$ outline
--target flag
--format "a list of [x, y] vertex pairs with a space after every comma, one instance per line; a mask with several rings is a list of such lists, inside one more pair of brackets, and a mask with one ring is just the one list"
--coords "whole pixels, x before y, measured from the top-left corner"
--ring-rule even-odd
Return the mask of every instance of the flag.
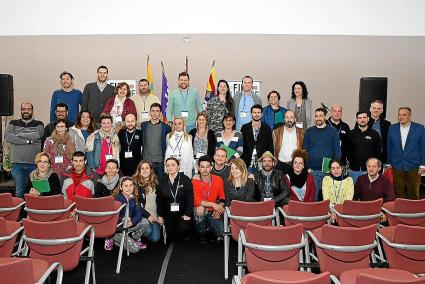
[[214, 59], [212, 66], [208, 80], [207, 85], [205, 97], [205, 102], [208, 102], [209, 100], [210, 99], [216, 95], [216, 91], [215, 76], [215, 71], [214, 67], [215, 63], [215, 61]]
[[146, 73], [147, 79], [149, 83], [150, 89], [150, 93], [153, 93], [154, 87], [154, 81], [153, 74], [150, 64], [149, 60], [149, 56], [148, 54], [147, 63], [147, 69]]
[[162, 69], [162, 89], [161, 102], [162, 110], [163, 122], [167, 122], [166, 113], [167, 106], [168, 100], [169, 89], [164, 67], [163, 63], [161, 61]]

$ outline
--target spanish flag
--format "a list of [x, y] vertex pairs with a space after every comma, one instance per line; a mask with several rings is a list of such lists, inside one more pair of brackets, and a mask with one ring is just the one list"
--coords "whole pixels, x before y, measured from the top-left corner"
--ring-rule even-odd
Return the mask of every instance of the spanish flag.
[[215, 63], [215, 59], [212, 64], [212, 66], [208, 80], [205, 97], [205, 102], [208, 102], [209, 100], [210, 99], [216, 95], [215, 75], [215, 71], [214, 67]]
[[150, 89], [150, 93], [153, 93], [154, 87], [154, 83], [153, 74], [150, 64], [149, 60], [149, 56], [148, 54], [147, 61], [147, 69], [146, 73], [147, 79], [149, 83]]

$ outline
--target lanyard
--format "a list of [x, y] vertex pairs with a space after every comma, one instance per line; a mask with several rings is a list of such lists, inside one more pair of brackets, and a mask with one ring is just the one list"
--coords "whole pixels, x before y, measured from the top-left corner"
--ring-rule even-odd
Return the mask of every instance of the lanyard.
[[265, 191], [264, 191], [266, 195], [269, 195], [271, 193], [270, 186], [270, 176], [266, 176], [265, 185]]
[[107, 144], [108, 149], [108, 153], [110, 156], [111, 153], [112, 141], [110, 137], [108, 142], [108, 140], [106, 137], [105, 140]]
[[144, 96], [141, 96], [143, 101], [143, 111], [145, 111], [145, 107], [146, 101], [148, 95]]
[[260, 128], [256, 128], [253, 126], [254, 141], [256, 142], [257, 140], [258, 135], [260, 130]]
[[[248, 95], [242, 94], [243, 96], [243, 110], [245, 111], [246, 96]], [[251, 93], [247, 96], [251, 96], [252, 92]]]
[[335, 203], [337, 203], [339, 198], [340, 191], [342, 186], [343, 178], [343, 176], [342, 176], [338, 191], [339, 192], [336, 192], [336, 188], [334, 183], [335, 181], [333, 178], [333, 187], [335, 196], [336, 200], [335, 198]]
[[136, 131], [136, 129], [134, 129], [134, 130], [131, 137], [130, 142], [128, 139], [128, 133], [126, 130], [126, 140], [128, 148], [128, 152], [130, 152], [130, 147], [133, 141]]
[[186, 104], [188, 97], [188, 90], [186, 91], [186, 95], [184, 100], [183, 95], [181, 91], [182, 90], [179, 90], [182, 100], [182, 101], [184, 105], [184, 110], [187, 110], [187, 106]]
[[169, 179], [168, 181], [169, 185], [169, 189], [174, 201], [174, 203], [177, 203], [177, 198], [176, 200], [178, 193], [179, 189], [180, 175], [179, 173], [178, 175], [178, 181], [175, 194], [174, 194], [172, 189], [172, 185]]
[[208, 199], [211, 194], [211, 193], [212, 177], [213, 176], [211, 176], [208, 189], [208, 195], [207, 192], [205, 190], [204, 182], [201, 180], [202, 187], [204, 195], [204, 198], [205, 196], [207, 201]]
[[183, 142], [182, 141], [182, 140], [183, 134], [177, 142], [176, 146], [174, 148], [171, 146], [171, 142], [170, 145], [170, 147], [173, 153], [173, 155], [174, 155], [179, 145], [180, 145], [179, 151], [179, 155], [180, 154]]

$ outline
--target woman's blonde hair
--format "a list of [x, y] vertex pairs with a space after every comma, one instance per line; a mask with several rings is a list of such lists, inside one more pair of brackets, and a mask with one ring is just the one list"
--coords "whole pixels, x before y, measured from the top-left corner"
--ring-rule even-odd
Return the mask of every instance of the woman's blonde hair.
[[186, 123], [183, 117], [175, 117], [173, 123], [172, 127], [172, 131], [168, 134], [168, 138], [171, 138], [176, 131], [175, 129], [174, 122], [179, 119], [183, 121], [183, 132], [184, 140], [190, 140], [190, 136], [187, 131], [186, 128]]
[[139, 201], [138, 191], [136, 187], [136, 185], [134, 181], [131, 177], [127, 176], [123, 176], [125, 177], [121, 177], [119, 181], [118, 186], [113, 190], [112, 195], [113, 196], [115, 197], [116, 196], [121, 192], [123, 182], [127, 181], [131, 181], [133, 184], [133, 192], [132, 194], [134, 198], [136, 203], [140, 202]]
[[34, 163], [36, 164], [41, 161], [41, 157], [45, 156], [46, 157], [48, 158], [48, 162], [50, 166], [51, 162], [49, 155], [45, 152], [40, 152], [36, 154], [34, 159]]
[[[241, 183], [244, 187], [247, 182], [248, 177], [248, 173], [246, 165], [244, 161], [240, 158], [235, 158], [229, 163], [229, 167], [231, 167], [233, 163], [236, 167], [236, 168], [240, 170], [242, 174], [241, 175]], [[229, 181], [232, 183], [236, 182], [231, 173], [229, 176]]]
[[[158, 179], [156, 175], [150, 162], [151, 161], [143, 160], [138, 164], [135, 174], [132, 177], [134, 182], [138, 185], [142, 186], [145, 190], [145, 194], [149, 194], [155, 191], [158, 184]], [[150, 173], [149, 177], [146, 181], [142, 175], [140, 174], [141, 170], [143, 164], [148, 164], [150, 169]]]

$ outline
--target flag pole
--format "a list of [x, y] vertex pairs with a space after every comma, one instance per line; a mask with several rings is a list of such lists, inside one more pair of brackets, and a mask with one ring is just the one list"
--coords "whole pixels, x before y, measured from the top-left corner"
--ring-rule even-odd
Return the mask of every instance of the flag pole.
[[162, 72], [165, 73], [165, 70], [163, 62], [161, 61]]
[[186, 56], [185, 67], [186, 71], [185, 69], [185, 72], [188, 73], [188, 56]]

